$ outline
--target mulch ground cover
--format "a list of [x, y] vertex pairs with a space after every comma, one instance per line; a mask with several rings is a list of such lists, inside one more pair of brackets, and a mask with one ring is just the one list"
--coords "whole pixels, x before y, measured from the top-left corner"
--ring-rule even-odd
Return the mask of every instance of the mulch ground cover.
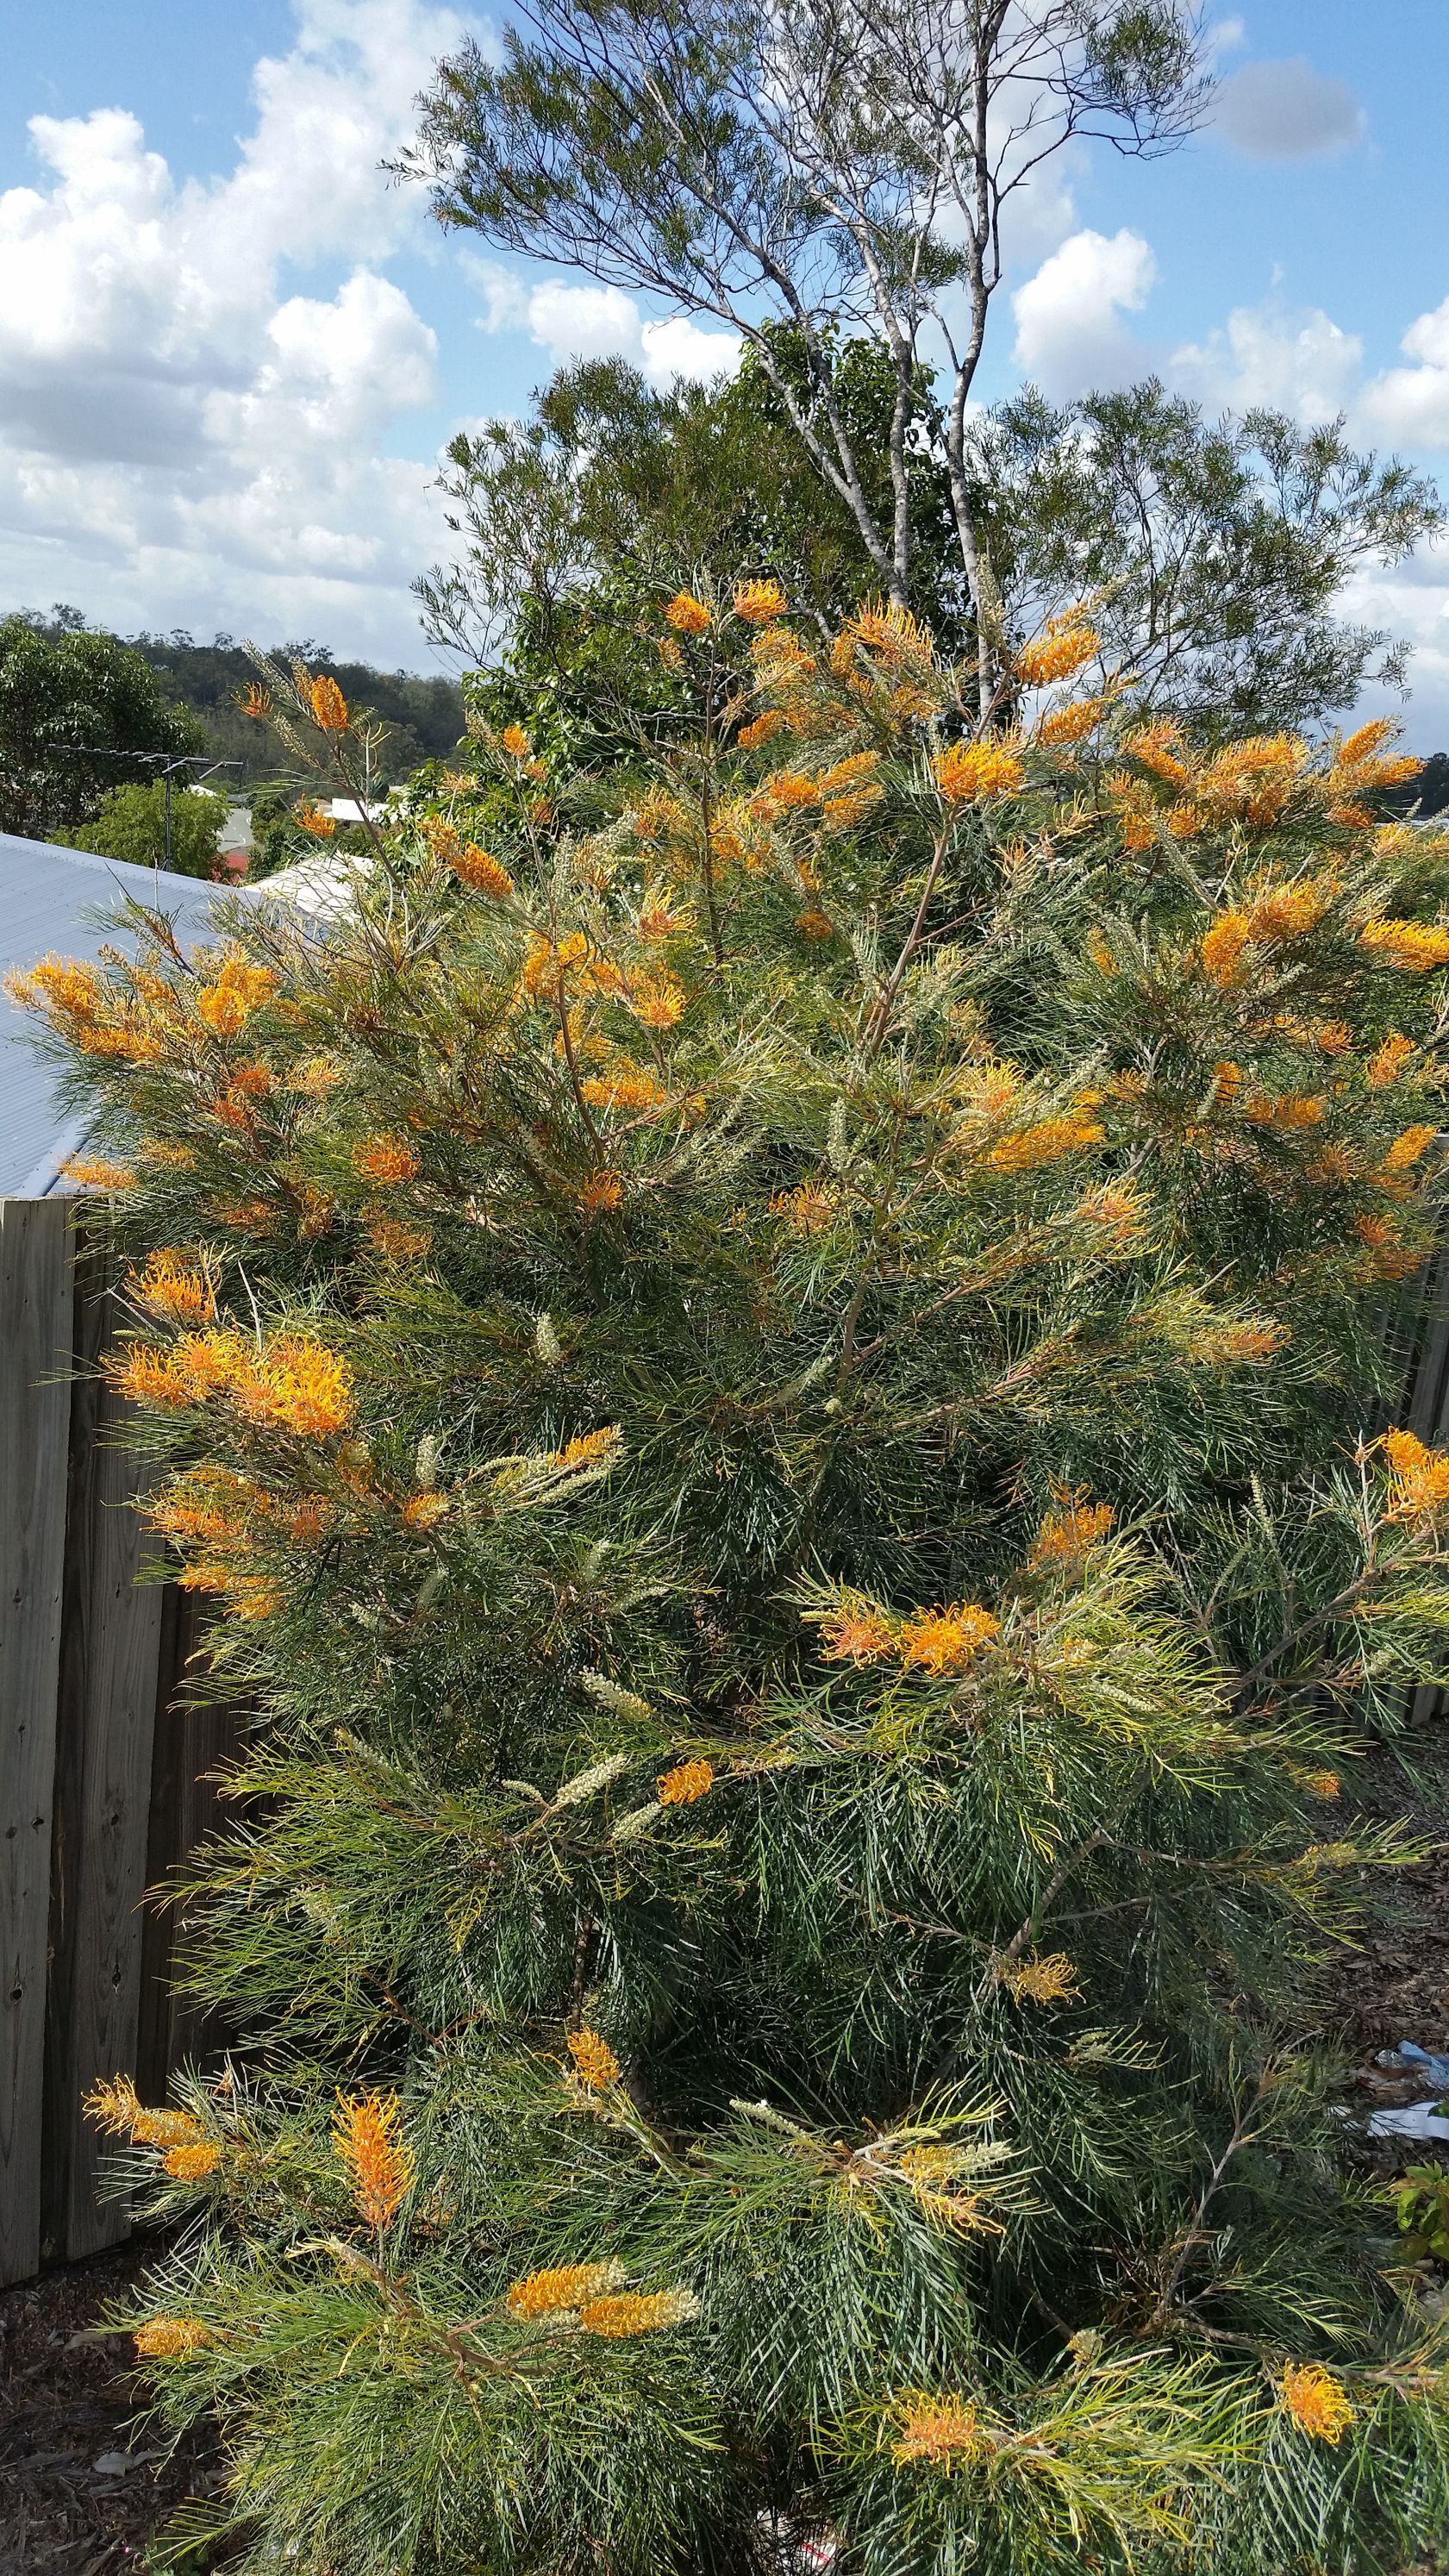
[[189, 2440], [166, 2459], [163, 2437], [134, 2421], [143, 2395], [133, 2373], [130, 2337], [99, 2332], [109, 2303], [122, 2298], [145, 2265], [145, 2250], [131, 2246], [50, 2272], [0, 2295], [0, 2576], [114, 2576], [143, 2567], [147, 2536], [185, 2496], [208, 2493], [218, 2480], [218, 2454], [211, 2438]]

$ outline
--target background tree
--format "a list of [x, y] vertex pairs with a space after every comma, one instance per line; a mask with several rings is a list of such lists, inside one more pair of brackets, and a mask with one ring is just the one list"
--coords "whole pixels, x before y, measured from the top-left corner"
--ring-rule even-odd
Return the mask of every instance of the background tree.
[[181, 753], [197, 748], [203, 739], [193, 719], [169, 704], [142, 656], [110, 636], [69, 627], [48, 633], [26, 615], [13, 615], [0, 622], [0, 829], [41, 838], [91, 817], [125, 772], [125, 761], [90, 756], [91, 751]]
[[1101, 639], [1069, 613], [1023, 651], [1014, 681], [1049, 695], [1029, 733], [970, 722], [978, 673], [942, 662], [909, 612], [868, 606], [825, 645], [758, 579], [729, 599], [678, 593], [659, 629], [696, 711], [597, 829], [521, 726], [486, 742], [487, 782], [457, 776], [319, 941], [281, 908], [247, 908], [210, 956], [40, 966], [25, 980], [117, 1156], [134, 1261], [115, 1372], [165, 1456], [147, 1508], [217, 1612], [220, 1670], [264, 1715], [243, 1807], [186, 1894], [205, 1991], [250, 2027], [249, 2048], [160, 2109], [119, 2080], [94, 2101], [149, 2205], [179, 2222], [138, 2303], [137, 2340], [166, 2420], [218, 2412], [226, 2481], [170, 2538], [176, 2560], [344, 2576], [776, 2576], [828, 2533], [841, 2576], [1391, 2576], [1449, 2526], [1449, 2328], [1421, 2273], [1388, 2267], [1389, 2206], [1349, 2169], [1319, 2036], [1322, 1965], [1405, 1840], [1354, 1811], [1351, 1756], [1442, 1660], [1449, 1615], [1449, 1458], [1401, 1431], [1360, 1439], [1383, 1382], [1382, 1290], [1419, 1269], [1442, 1224], [1449, 838], [1374, 824], [1372, 800], [1406, 773], [1375, 724], [1316, 754], [1288, 734], [1196, 747], [1116, 683], [1081, 694]]
[[1269, 408], [1214, 420], [1152, 381], [1056, 408], [1030, 389], [974, 426], [971, 447], [1011, 629], [1024, 634], [1062, 597], [1092, 597], [1108, 660], [1138, 674], [1144, 708], [1183, 720], [1198, 735], [1317, 724], [1353, 706], [1378, 654], [1377, 679], [1400, 684], [1408, 653], [1386, 634], [1343, 619], [1336, 606], [1349, 576], [1365, 561], [1392, 565], [1445, 523], [1435, 486], [1399, 462], [1353, 451], [1341, 420], [1305, 431]]
[[174, 872], [210, 879], [216, 869], [228, 807], [226, 796], [204, 787], [187, 787], [184, 774], [173, 784], [170, 819], [170, 853], [167, 857], [166, 791], [162, 782], [130, 783], [111, 789], [101, 800], [95, 816], [77, 827], [50, 835], [56, 842], [143, 867], [169, 867]]
[[[1392, 682], [1402, 671], [1404, 649], [1341, 615], [1339, 597], [1356, 566], [1396, 561], [1444, 521], [1434, 486], [1397, 462], [1351, 449], [1339, 423], [1306, 432], [1269, 411], [1214, 420], [1154, 383], [1056, 408], [1031, 391], [972, 424], [968, 450], [976, 501], [999, 575], [1004, 629], [1028, 636], [1053, 600], [1095, 596], [1106, 658], [1137, 672], [1148, 708], [1180, 719], [1195, 736], [1324, 724], [1353, 703], [1372, 668]], [[564, 370], [539, 397], [534, 420], [455, 440], [444, 484], [461, 556], [418, 585], [430, 636], [488, 666], [467, 683], [473, 704], [495, 724], [531, 720], [570, 759], [614, 758], [667, 732], [687, 703], [659, 656], [657, 605], [704, 567], [726, 564], [778, 579], [803, 613], [827, 631], [875, 586], [875, 571], [848, 509], [822, 485], [765, 368], [750, 350], [736, 378], [660, 394], [618, 361]], [[914, 529], [910, 603], [954, 655], [969, 648], [972, 618], [954, 533], [939, 413], [925, 379], [910, 462]], [[835, 357], [838, 394], [862, 456], [882, 483], [892, 396], [889, 364], [873, 341], [849, 341]]]
[[[1170, 149], [1195, 123], [1206, 94], [1195, 11], [1178, 0], [853, 0], [530, 0], [512, 16], [497, 60], [473, 45], [440, 65], [416, 146], [401, 166], [430, 182], [437, 216], [515, 251], [667, 298], [673, 307], [727, 321], [750, 345], [817, 473], [850, 514], [880, 590], [908, 606], [916, 535], [911, 456], [925, 365], [947, 352], [941, 433], [959, 561], [974, 605], [989, 629], [995, 595], [967, 447], [966, 409], [1002, 267], [1002, 222], [1043, 161], [1073, 138], [1097, 136], [1138, 155]], [[884, 353], [892, 386], [881, 493], [873, 439], [862, 445], [836, 379], [841, 343], [861, 332]]]
[[[500, 727], [514, 717], [542, 728], [551, 749], [572, 759], [613, 758], [675, 726], [690, 703], [659, 654], [659, 602], [707, 565], [745, 566], [780, 583], [823, 633], [875, 586], [875, 572], [850, 512], [821, 482], [764, 367], [750, 350], [736, 377], [660, 392], [621, 361], [587, 362], [560, 372], [542, 392], [530, 423], [499, 422], [453, 441], [443, 482], [461, 555], [417, 584], [429, 638], [486, 666], [467, 683], [471, 702]], [[910, 454], [915, 531], [911, 600], [951, 648], [964, 643], [970, 630], [944, 466], [925, 438]], [[837, 397], [876, 487], [883, 485], [892, 395], [889, 367], [873, 342], [852, 341], [835, 358]], [[777, 334], [777, 362], [793, 363]]]

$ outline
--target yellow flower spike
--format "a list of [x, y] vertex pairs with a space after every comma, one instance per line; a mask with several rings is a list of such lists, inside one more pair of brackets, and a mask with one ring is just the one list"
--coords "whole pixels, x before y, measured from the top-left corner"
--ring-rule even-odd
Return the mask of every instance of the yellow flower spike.
[[610, 2339], [631, 2338], [691, 2321], [699, 2312], [699, 2303], [692, 2293], [677, 2289], [650, 2294], [625, 2293], [586, 2300], [578, 2310], [580, 2326], [586, 2331]]
[[1356, 2419], [1356, 2411], [1341, 2381], [1318, 2364], [1286, 2364], [1276, 2387], [1281, 2407], [1308, 2436], [1336, 2447], [1345, 2431]]
[[1028, 1960], [999, 1963], [996, 1970], [997, 1982], [1005, 1986], [1015, 2000], [1044, 2005], [1074, 1998], [1081, 1992], [1076, 1984], [1074, 1964], [1064, 1952], [1040, 1956], [1034, 1953]]
[[539, 2270], [512, 2284], [506, 2295], [506, 2307], [514, 2317], [524, 2320], [573, 2310], [618, 2288], [626, 2278], [625, 2267], [617, 2261], [601, 2261]]
[[586, 2026], [566, 2035], [566, 2045], [577, 2079], [591, 2091], [605, 2091], [618, 2084], [623, 2072], [613, 2050], [603, 2037]]
[[511, 757], [518, 760], [525, 760], [531, 755], [531, 741], [525, 729], [516, 723], [511, 723], [503, 729], [501, 740], [503, 749]]
[[337, 2094], [338, 2109], [333, 2128], [333, 2150], [346, 2171], [358, 2212], [367, 2224], [380, 2229], [390, 2224], [414, 2180], [414, 2166], [404, 2138], [399, 2133], [401, 2106], [395, 2094], [380, 2095], [371, 2091], [357, 2098]]
[[134, 2349], [140, 2359], [182, 2358], [214, 2340], [211, 2330], [200, 2320], [189, 2318], [156, 2318], [137, 2329], [133, 2336]]

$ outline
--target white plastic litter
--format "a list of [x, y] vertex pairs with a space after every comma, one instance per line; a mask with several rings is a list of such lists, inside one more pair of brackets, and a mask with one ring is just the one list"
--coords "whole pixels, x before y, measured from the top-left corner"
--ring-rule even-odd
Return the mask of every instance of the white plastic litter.
[[1449, 2141], [1449, 2118], [1440, 2116], [1440, 2103], [1437, 2098], [1404, 2107], [1378, 2110], [1368, 2120], [1367, 2129], [1369, 2137], [1401, 2137], [1413, 2139]]

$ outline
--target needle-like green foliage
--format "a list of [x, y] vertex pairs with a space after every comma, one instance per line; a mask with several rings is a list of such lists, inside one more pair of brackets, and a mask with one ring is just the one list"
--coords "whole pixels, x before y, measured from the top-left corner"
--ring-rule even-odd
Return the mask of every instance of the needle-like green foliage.
[[1076, 611], [1021, 654], [1031, 732], [992, 731], [909, 616], [867, 608], [823, 651], [760, 585], [668, 603], [659, 648], [700, 702], [645, 795], [550, 775], [512, 727], [384, 850], [330, 924], [237, 906], [231, 946], [187, 963], [155, 923], [140, 964], [43, 965], [28, 982], [96, 1112], [135, 1252], [116, 1370], [166, 1457], [150, 1515], [216, 1609], [216, 1669], [262, 1712], [235, 1813], [186, 1892], [199, 1988], [249, 2034], [227, 2071], [149, 2109], [121, 2079], [95, 2102], [157, 2206], [184, 2222], [136, 2323], [164, 2422], [218, 2410], [226, 2492], [171, 2534], [176, 2559], [224, 2526], [229, 2565], [351, 2576], [767, 2576], [813, 2538], [845, 2576], [1395, 2570], [1447, 2525], [1449, 2347], [1399, 2274], [1391, 2212], [1349, 2171], [1317, 2030], [1319, 1965], [1404, 1837], [1339, 1819], [1346, 1766], [1443, 1659], [1449, 1459], [1383, 1422], [1384, 1317], [1433, 1244], [1449, 842], [1372, 823], [1384, 728], [1315, 753], [1283, 736], [1193, 756], [1167, 724], [1133, 728], [1129, 691], [1069, 696], [1096, 643]]

